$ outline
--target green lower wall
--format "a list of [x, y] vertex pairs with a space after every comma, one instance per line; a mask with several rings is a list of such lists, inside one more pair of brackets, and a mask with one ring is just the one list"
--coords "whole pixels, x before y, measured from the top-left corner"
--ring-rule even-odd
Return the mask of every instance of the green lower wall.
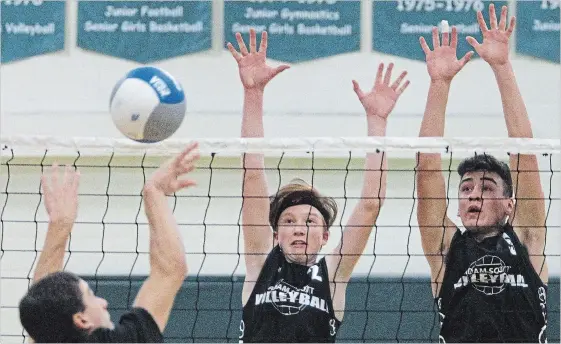
[[[347, 295], [345, 316], [337, 341], [354, 342], [362, 341], [373, 342], [437, 342], [438, 325], [431, 294], [429, 278], [372, 278], [368, 279], [358, 277], [352, 279], [347, 289]], [[243, 278], [224, 276], [206, 276], [197, 278], [187, 278], [178, 296], [167, 327], [164, 334], [167, 342], [238, 342], [238, 328], [241, 315], [241, 293]], [[131, 305], [142, 281], [136, 278], [120, 277], [85, 278], [97, 294], [107, 299], [113, 321], [117, 320], [121, 313]], [[549, 320], [548, 339], [550, 343], [559, 342], [559, 299], [559, 278], [550, 279], [548, 298]]]

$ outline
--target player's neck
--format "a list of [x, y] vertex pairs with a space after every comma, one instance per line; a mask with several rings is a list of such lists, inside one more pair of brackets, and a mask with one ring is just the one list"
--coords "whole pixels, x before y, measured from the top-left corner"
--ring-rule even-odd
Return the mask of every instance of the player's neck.
[[481, 242], [485, 239], [491, 237], [493, 237], [498, 235], [503, 231], [502, 226], [498, 225], [497, 226], [482, 228], [480, 227], [475, 230], [471, 230], [472, 236], [477, 242]]
[[285, 254], [285, 258], [289, 263], [294, 264], [305, 266], [311, 266], [315, 264], [317, 259], [317, 255], [310, 255], [312, 254], [307, 255], [303, 260], [302, 257], [292, 257], [288, 255]]

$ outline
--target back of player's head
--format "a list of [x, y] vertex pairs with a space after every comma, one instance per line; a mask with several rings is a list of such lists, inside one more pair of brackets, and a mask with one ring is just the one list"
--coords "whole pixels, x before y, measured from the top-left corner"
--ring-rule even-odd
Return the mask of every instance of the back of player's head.
[[278, 221], [283, 211], [289, 207], [304, 204], [310, 205], [317, 209], [322, 215], [326, 224], [327, 230], [331, 227], [337, 215], [338, 209], [336, 201], [332, 198], [323, 196], [315, 189], [304, 181], [300, 179], [295, 179], [288, 184], [280, 188], [278, 192], [270, 198], [270, 202], [269, 223], [275, 232], [278, 228]]
[[483, 154], [468, 158], [462, 161], [458, 167], [457, 171], [461, 179], [466, 173], [473, 172], [488, 172], [496, 173], [502, 180], [504, 184], [504, 196], [509, 197], [513, 196], [513, 184], [509, 166], [505, 163], [488, 154]]
[[57, 342], [83, 342], [87, 335], [86, 331], [75, 326], [73, 318], [74, 314], [84, 311], [83, 293], [80, 289], [80, 278], [69, 272], [56, 272], [43, 278], [32, 285], [19, 304], [20, 321], [24, 328], [36, 342], [50, 343]]

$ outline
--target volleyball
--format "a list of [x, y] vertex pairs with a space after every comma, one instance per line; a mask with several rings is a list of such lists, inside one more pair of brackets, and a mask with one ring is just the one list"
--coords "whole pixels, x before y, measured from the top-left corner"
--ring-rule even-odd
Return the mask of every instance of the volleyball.
[[110, 98], [110, 112], [114, 123], [120, 132], [127, 137], [133, 140], [144, 143], [154, 143], [167, 139], [175, 133], [182, 123], [186, 112], [186, 100], [182, 86], [171, 74], [160, 68], [147, 66], [133, 69], [118, 81], [112, 91]]

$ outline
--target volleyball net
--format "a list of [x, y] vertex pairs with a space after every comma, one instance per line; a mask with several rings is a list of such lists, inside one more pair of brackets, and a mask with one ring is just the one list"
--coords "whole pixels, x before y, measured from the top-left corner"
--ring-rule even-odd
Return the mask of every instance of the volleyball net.
[[[384, 151], [388, 160], [386, 200], [347, 290], [345, 317], [338, 337], [339, 341], [398, 342], [409, 341], [422, 342], [437, 341], [438, 319], [430, 289], [429, 267], [423, 253], [416, 218], [416, 152], [442, 153], [442, 171], [446, 181], [449, 218], [457, 219], [457, 187], [460, 180], [455, 168], [462, 159], [477, 154], [490, 154], [507, 163], [509, 154], [535, 154], [538, 158], [547, 216], [546, 254], [551, 278], [548, 300], [550, 323], [548, 327], [549, 342], [559, 340], [559, 282], [561, 239], [559, 208], [560, 204], [560, 140], [476, 138], [292, 138], [288, 139], [200, 139], [201, 160], [192, 175], [199, 185], [169, 197], [186, 248], [189, 276], [177, 299], [165, 335], [167, 342], [238, 341], [241, 312], [241, 288], [245, 274], [241, 210], [243, 173], [241, 154], [255, 152], [264, 153], [270, 195], [296, 177], [304, 180], [338, 202], [339, 214], [331, 230], [331, 236], [322, 253], [329, 252], [339, 243], [346, 221], [361, 195], [366, 151]], [[2, 139], [2, 157], [0, 166], [1, 342], [25, 342], [26, 336], [19, 322], [17, 304], [31, 283], [35, 265], [42, 249], [48, 222], [40, 187], [40, 173], [54, 162], [76, 166], [81, 172], [78, 217], [67, 248], [64, 268], [85, 278], [97, 294], [107, 299], [113, 320], [131, 305], [142, 281], [149, 271], [149, 247], [148, 224], [144, 213], [141, 190], [148, 177], [165, 159], [181, 150], [189, 141], [172, 140], [146, 146], [129, 140], [90, 138], [59, 139], [50, 137], [14, 137]]]

